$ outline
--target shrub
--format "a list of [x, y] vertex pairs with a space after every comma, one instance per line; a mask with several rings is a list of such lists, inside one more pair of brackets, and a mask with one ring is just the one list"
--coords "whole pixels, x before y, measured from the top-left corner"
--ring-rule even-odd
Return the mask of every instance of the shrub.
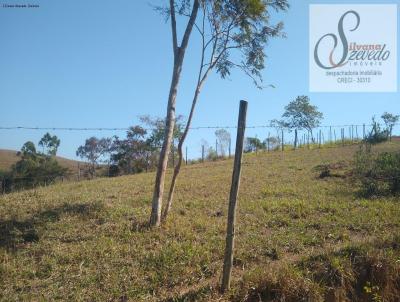
[[373, 126], [371, 131], [367, 136], [365, 139], [366, 142], [370, 144], [376, 144], [387, 141], [389, 138], [389, 130], [387, 129], [382, 130], [379, 124], [379, 123], [376, 122], [374, 118], [372, 120], [372, 126]]
[[400, 193], [400, 152], [386, 152], [375, 155], [371, 152], [370, 148], [362, 148], [356, 153], [355, 158], [354, 176], [361, 184], [361, 193], [367, 197], [383, 195], [395, 195]]

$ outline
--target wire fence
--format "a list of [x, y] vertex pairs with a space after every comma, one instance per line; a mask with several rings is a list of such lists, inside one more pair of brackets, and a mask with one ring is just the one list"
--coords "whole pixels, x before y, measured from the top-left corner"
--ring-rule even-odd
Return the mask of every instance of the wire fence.
[[[300, 150], [310, 150], [319, 148], [344, 147], [362, 142], [371, 132], [374, 125], [368, 124], [351, 124], [349, 125], [324, 125], [316, 128], [312, 131], [300, 130], [293, 130], [282, 128], [273, 127], [269, 125], [254, 125], [246, 126], [246, 138], [256, 138], [260, 144], [252, 144], [249, 139], [246, 141], [245, 152], [257, 154], [263, 152], [280, 152]], [[211, 143], [204, 140], [196, 144], [191, 143], [183, 147], [183, 163], [187, 165], [198, 163], [203, 163], [233, 157], [233, 153], [234, 139], [222, 142], [216, 136], [215, 141]], [[33, 184], [28, 186], [46, 186], [54, 182], [75, 181], [92, 178], [87, 173], [89, 163], [78, 162], [76, 168], [71, 171], [68, 176], [59, 176], [47, 175], [31, 177], [15, 177], [16, 181], [31, 180]], [[131, 128], [105, 127], [95, 128], [63, 127], [39, 127], [17, 126], [8, 127], [0, 126], [0, 130], [24, 130], [47, 131], [127, 131]], [[199, 126], [189, 128], [192, 130], [203, 130], [200, 136], [198, 132], [193, 133], [198, 137], [211, 137], [215, 134], [215, 130], [224, 129], [229, 133], [230, 137], [235, 137], [237, 126]], [[171, 168], [175, 166], [179, 159], [177, 153], [176, 144], [172, 144], [169, 160], [169, 167]], [[109, 162], [99, 166], [103, 176], [110, 176], [110, 160]], [[146, 159], [146, 163], [143, 172], [151, 172], [155, 170], [155, 164]], [[0, 189], [0, 193], [6, 193], [6, 180], [0, 176], [1, 185]], [[398, 132], [400, 123], [393, 126], [393, 137]], [[154, 128], [145, 129], [151, 132]], [[153, 158], [159, 157], [157, 153]], [[201, 168], [200, 164], [195, 168]]]

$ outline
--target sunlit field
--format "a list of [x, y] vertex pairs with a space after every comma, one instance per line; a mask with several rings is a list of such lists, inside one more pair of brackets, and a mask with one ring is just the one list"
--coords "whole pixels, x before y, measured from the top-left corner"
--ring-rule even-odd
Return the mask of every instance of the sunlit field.
[[[358, 146], [354, 146], [251, 154], [245, 154], [239, 196], [236, 244], [232, 291], [224, 295], [219, 294], [219, 287], [225, 240], [226, 217], [233, 159], [185, 166], [178, 181], [175, 201], [167, 223], [159, 229], [148, 229], [145, 224], [149, 218], [154, 177], [154, 173], [61, 184], [0, 196], [0, 296], [2, 301], [41, 301], [58, 300], [81, 301], [397, 301], [400, 290], [400, 210], [398, 197], [363, 198], [357, 193], [358, 187], [351, 177], [351, 161]], [[322, 164], [331, 164], [334, 168], [330, 177], [320, 178], [314, 167]], [[400, 141], [374, 146], [375, 151], [400, 150]]]

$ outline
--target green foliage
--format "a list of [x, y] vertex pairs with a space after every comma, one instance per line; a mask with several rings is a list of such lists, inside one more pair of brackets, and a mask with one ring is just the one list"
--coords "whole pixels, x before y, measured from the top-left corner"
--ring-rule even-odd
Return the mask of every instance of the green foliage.
[[[162, 144], [165, 132], [165, 119], [157, 118], [153, 118], [149, 116], [141, 116], [140, 119], [141, 123], [146, 127], [150, 128], [150, 130], [138, 125], [130, 127], [126, 134], [126, 139], [121, 139], [115, 136], [112, 142], [110, 156], [110, 160], [113, 165], [112, 171], [112, 175], [116, 175], [138, 173], [156, 168], [160, 148]], [[178, 116], [175, 123], [173, 135], [173, 143], [175, 144], [182, 134], [183, 125], [182, 121], [184, 117]], [[174, 145], [170, 147], [176, 150]]]
[[55, 156], [57, 152], [58, 148], [60, 144], [60, 139], [58, 139], [56, 135], [52, 136], [48, 133], [46, 133], [39, 142], [38, 145], [42, 147], [43, 149], [43, 153], [51, 156]]
[[252, 152], [256, 152], [254, 151], [265, 149], [265, 145], [261, 140], [256, 137], [247, 137], [245, 141], [244, 153], [245, 152], [247, 153]]
[[382, 130], [380, 124], [376, 122], [375, 118], [373, 116], [372, 121], [372, 129], [365, 139], [366, 142], [370, 144], [376, 144], [381, 143], [388, 140], [389, 135], [390, 131], [391, 130], [387, 129]]
[[86, 140], [84, 145], [79, 146], [76, 152], [76, 155], [83, 159], [88, 160], [89, 164], [87, 173], [88, 172], [92, 178], [96, 173], [96, 167], [99, 163], [99, 162], [105, 155], [111, 151], [111, 146], [112, 140], [109, 138], [103, 138], [99, 139], [95, 137], [91, 137]]
[[399, 121], [400, 117], [400, 115], [396, 115], [386, 112], [381, 116], [385, 124], [388, 135], [391, 137], [393, 128]]
[[295, 129], [300, 130], [306, 130], [312, 134], [312, 130], [320, 125], [323, 118], [323, 113], [318, 110], [317, 106], [312, 105], [308, 96], [299, 96], [285, 107], [285, 111], [282, 116], [283, 120], [272, 120], [271, 125], [277, 128], [286, 128], [291, 130]]
[[368, 197], [392, 194], [390, 195], [396, 195], [400, 193], [400, 152], [384, 152], [377, 155], [373, 154], [370, 148], [362, 148], [356, 153], [354, 163], [354, 174], [357, 180], [361, 183], [361, 192], [363, 195]]
[[[261, 72], [265, 65], [265, 47], [271, 37], [283, 37], [283, 23], [281, 22], [274, 25], [270, 25], [270, 8], [279, 11], [286, 11], [289, 7], [288, 1], [284, 0], [277, 1], [249, 0], [242, 1], [232, 0], [227, 0], [211, 1], [204, 1], [204, 7], [206, 11], [211, 12], [208, 16], [212, 25], [211, 32], [216, 51], [216, 69], [222, 78], [229, 76], [232, 68], [236, 67], [240, 69], [253, 79], [255, 84], [259, 87], [258, 80], [262, 81]], [[233, 56], [231, 51], [237, 50], [242, 57], [240, 63], [233, 62]], [[222, 32], [227, 32], [229, 35], [221, 35]]]
[[[163, 138], [164, 140], [166, 120], [161, 118], [145, 115], [140, 117], [140, 121], [147, 129], [147, 127], [152, 129], [147, 138], [147, 144], [152, 148], [158, 148], [162, 146]], [[182, 115], [180, 115], [175, 118], [175, 123], [173, 133], [173, 139], [175, 144], [179, 140], [182, 135], [183, 130], [184, 126], [184, 119]]]
[[31, 188], [41, 185], [45, 185], [53, 183], [59, 178], [66, 176], [68, 169], [65, 168], [59, 165], [55, 158], [52, 156], [36, 152], [36, 146], [31, 142], [26, 142], [19, 153], [22, 158], [11, 167], [11, 171], [2, 173], [0, 177], [4, 179], [3, 188], [4, 191], [9, 192], [13, 190], [17, 190]]
[[275, 137], [273, 136], [265, 139], [264, 144], [269, 150], [275, 150], [279, 149], [279, 147], [281, 143], [281, 139], [279, 137]]
[[206, 159], [211, 161], [215, 161], [218, 160], [218, 155], [216, 151], [216, 150], [211, 147], [209, 147], [207, 151], [206, 149]]
[[226, 155], [226, 152], [229, 147], [230, 142], [231, 138], [230, 133], [225, 129], [217, 129], [215, 132], [215, 133], [217, 140], [219, 151], [219, 155], [224, 156]]

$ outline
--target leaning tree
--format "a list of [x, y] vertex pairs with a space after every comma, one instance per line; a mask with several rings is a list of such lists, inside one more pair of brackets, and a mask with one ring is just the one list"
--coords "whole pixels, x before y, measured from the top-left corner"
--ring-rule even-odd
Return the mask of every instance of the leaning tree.
[[[167, 110], [166, 129], [156, 177], [150, 222], [151, 225], [159, 225], [161, 221], [161, 212], [165, 175], [172, 136], [175, 114], [175, 103], [180, 74], [182, 70], [183, 59], [193, 27], [199, 33], [200, 43], [200, 49], [199, 68], [189, 115], [185, 128], [178, 144], [178, 150], [179, 160], [175, 167], [169, 192], [167, 204], [164, 209], [163, 218], [167, 217], [172, 204], [176, 182], [183, 161], [183, 145], [188, 134], [200, 92], [210, 73], [215, 70], [222, 78], [228, 77], [233, 68], [238, 68], [251, 78], [258, 88], [262, 88], [262, 82], [261, 71], [264, 67], [265, 53], [265, 47], [271, 37], [283, 36], [283, 22], [271, 25], [271, 9], [276, 12], [288, 10], [288, 0], [182, 0], [178, 1], [170, 0], [169, 6], [157, 9], [167, 16], [171, 22], [174, 59], [173, 74]], [[177, 16], [189, 18], [180, 46], [178, 46], [177, 31]]]

